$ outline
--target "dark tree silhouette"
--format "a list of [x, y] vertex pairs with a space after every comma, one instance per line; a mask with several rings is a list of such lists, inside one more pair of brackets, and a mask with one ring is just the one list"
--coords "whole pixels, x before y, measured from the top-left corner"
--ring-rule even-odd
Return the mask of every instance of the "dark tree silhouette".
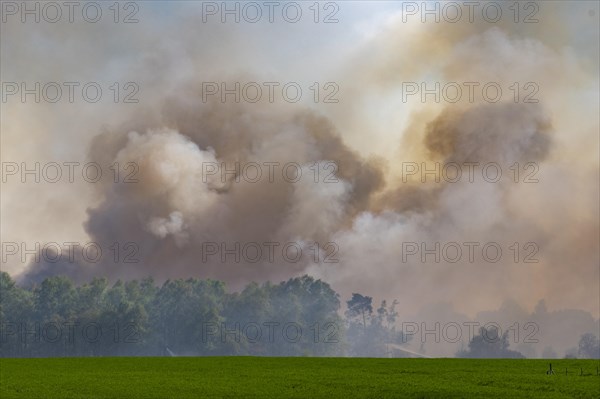
[[347, 303], [348, 310], [346, 312], [346, 316], [350, 319], [354, 318], [358, 316], [362, 316], [362, 324], [366, 329], [366, 317], [369, 316], [370, 317], [373, 311], [372, 304], [372, 297], [364, 296], [357, 293], [353, 293], [351, 299]]
[[499, 334], [497, 329], [493, 327], [486, 329], [482, 327], [479, 331], [479, 335], [474, 336], [468, 344], [468, 350], [462, 350], [457, 353], [457, 357], [472, 358], [525, 358], [520, 352], [509, 349], [508, 330], [501, 337]]

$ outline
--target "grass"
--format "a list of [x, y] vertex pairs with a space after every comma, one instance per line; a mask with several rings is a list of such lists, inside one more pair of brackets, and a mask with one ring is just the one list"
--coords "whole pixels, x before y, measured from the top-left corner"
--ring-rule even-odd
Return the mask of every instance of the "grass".
[[[559, 360], [457, 359], [390, 359], [334, 358], [181, 357], [177, 358], [56, 358], [34, 359], [0, 359], [0, 398], [191, 398], [313, 398], [472, 398], [600, 398], [600, 378], [597, 374], [598, 361], [569, 359]], [[556, 374], [552, 376], [545, 375], [550, 361]], [[569, 375], [565, 375], [565, 368], [569, 369]], [[584, 375], [579, 375], [582, 367]]]

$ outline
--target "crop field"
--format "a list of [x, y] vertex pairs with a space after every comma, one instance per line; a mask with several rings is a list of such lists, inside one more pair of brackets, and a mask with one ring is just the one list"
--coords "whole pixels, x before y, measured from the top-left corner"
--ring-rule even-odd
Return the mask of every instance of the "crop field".
[[[78, 358], [0, 359], [0, 398], [212, 398], [257, 397], [331, 398], [342, 397], [397, 398], [469, 398], [600, 398], [600, 378], [597, 374], [598, 361], [569, 359], [559, 360], [437, 359], [313, 358], [210, 357], [182, 357], [178, 358]], [[549, 361], [553, 363], [554, 375], [546, 375]]]

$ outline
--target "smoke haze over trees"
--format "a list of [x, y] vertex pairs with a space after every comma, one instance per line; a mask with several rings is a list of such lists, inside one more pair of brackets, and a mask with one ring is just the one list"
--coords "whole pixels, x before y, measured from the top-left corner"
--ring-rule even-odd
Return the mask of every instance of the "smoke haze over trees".
[[[49, 278], [28, 290], [17, 287], [6, 272], [0, 276], [0, 355], [5, 357], [24, 356], [160, 356], [179, 355], [342, 356], [348, 351], [370, 356], [386, 356], [380, 349], [386, 343], [388, 327], [373, 321], [367, 338], [361, 330], [361, 338], [356, 342], [345, 337], [345, 321], [339, 316], [340, 304], [339, 295], [324, 282], [305, 276], [277, 284], [249, 284], [241, 292], [226, 293], [224, 282], [194, 279], [166, 281], [160, 288], [150, 279], [117, 282], [110, 287], [106, 279], [95, 279], [78, 287], [66, 277], [58, 276]], [[359, 344], [360, 349], [352, 349]]]
[[[446, 348], [456, 347], [431, 336], [431, 326], [420, 325], [426, 331], [429, 327], [429, 335], [402, 332], [404, 321], [396, 309], [398, 301], [383, 301], [375, 308], [371, 297], [356, 293], [343, 305], [339, 295], [326, 283], [308, 276], [295, 278], [279, 283], [251, 283], [238, 292], [227, 292], [224, 282], [198, 279], [170, 280], [159, 286], [150, 278], [109, 284], [106, 278], [97, 278], [78, 286], [65, 276], [54, 276], [26, 288], [18, 286], [7, 273], [1, 272], [0, 280], [0, 357], [90, 356], [182, 356], [239, 355], [272, 356], [344, 356], [377, 357], [445, 354], [436, 345]], [[465, 338], [461, 342], [469, 347], [456, 355], [466, 357], [518, 357], [513, 336], [516, 331], [508, 329], [509, 324], [497, 317], [505, 331], [500, 335], [494, 328], [483, 329], [469, 341]], [[578, 345], [574, 336], [571, 346], [579, 345], [580, 357], [594, 357], [598, 350], [598, 340], [593, 333], [583, 335]], [[537, 322], [544, 323], [544, 319], [538, 314]], [[489, 320], [489, 314], [481, 319], [483, 323]], [[554, 342], [546, 339], [538, 345]], [[544, 354], [552, 353], [550, 348], [545, 348]], [[596, 321], [592, 319], [591, 332]]]

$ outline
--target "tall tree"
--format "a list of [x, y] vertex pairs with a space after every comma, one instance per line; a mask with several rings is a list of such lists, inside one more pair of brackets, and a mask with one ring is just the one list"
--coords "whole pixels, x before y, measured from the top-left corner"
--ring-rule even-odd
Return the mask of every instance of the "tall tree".
[[370, 317], [373, 311], [372, 304], [372, 297], [364, 296], [357, 293], [353, 293], [351, 299], [347, 303], [348, 308], [345, 315], [349, 318], [353, 318], [358, 316], [362, 316], [363, 327], [367, 328], [366, 327], [366, 317], [369, 316]]

